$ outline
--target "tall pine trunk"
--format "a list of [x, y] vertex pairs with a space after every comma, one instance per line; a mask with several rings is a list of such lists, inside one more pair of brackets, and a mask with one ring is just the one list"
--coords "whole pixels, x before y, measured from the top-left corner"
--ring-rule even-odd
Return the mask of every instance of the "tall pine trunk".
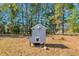
[[62, 4], [62, 34], [64, 34], [64, 4]]

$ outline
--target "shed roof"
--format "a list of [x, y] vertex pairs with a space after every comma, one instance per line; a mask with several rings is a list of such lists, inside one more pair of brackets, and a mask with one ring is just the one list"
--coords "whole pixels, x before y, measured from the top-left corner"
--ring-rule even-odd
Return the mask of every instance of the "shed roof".
[[41, 24], [38, 24], [34, 26], [30, 29], [33, 29], [42, 28], [46, 29], [46, 27]]

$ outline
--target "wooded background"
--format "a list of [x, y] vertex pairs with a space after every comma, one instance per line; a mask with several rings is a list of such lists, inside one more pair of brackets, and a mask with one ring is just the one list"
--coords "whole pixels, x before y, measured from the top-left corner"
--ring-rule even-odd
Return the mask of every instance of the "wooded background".
[[73, 33], [79, 33], [79, 4], [75, 3], [71, 4], [73, 3], [64, 3], [66, 4], [62, 3], [16, 3], [18, 4], [14, 3], [10, 4], [6, 3], [2, 4], [0, 4], [0, 34], [31, 34], [31, 28], [37, 24], [39, 24], [39, 23], [47, 27], [47, 34], [58, 34]]

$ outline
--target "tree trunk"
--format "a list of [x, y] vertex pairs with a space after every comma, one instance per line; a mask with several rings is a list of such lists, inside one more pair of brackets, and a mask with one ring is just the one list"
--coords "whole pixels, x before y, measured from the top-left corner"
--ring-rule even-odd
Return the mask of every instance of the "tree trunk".
[[64, 36], [64, 4], [61, 5], [63, 5], [62, 9], [63, 13], [62, 18], [63, 16], [62, 23], [62, 33]]

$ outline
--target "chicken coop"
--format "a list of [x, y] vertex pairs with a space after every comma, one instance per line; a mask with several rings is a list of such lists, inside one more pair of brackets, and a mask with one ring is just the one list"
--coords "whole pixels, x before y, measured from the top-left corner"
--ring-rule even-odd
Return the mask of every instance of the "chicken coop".
[[46, 40], [46, 27], [41, 24], [38, 24], [31, 28], [32, 30], [32, 35], [30, 39], [30, 44], [35, 45], [33, 46], [37, 46], [44, 45]]

